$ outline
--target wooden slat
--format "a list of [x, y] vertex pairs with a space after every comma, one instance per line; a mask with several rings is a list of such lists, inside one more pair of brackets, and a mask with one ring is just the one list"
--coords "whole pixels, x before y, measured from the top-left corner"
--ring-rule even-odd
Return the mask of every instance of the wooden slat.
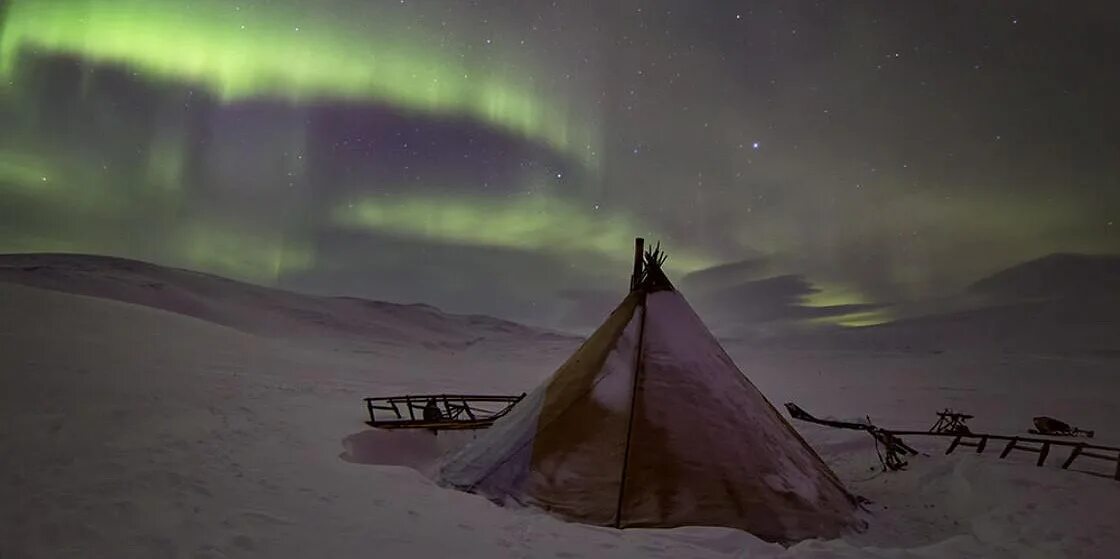
[[947, 455], [952, 453], [955, 448], [961, 444], [962, 435], [957, 435], [952, 442], [948, 448], [945, 453]]
[[1080, 444], [1074, 447], [1066, 461], [1061, 465], [1062, 469], [1068, 469], [1076, 459], [1082, 452], [1084, 446]]
[[[987, 435], [978, 435], [958, 434], [953, 443], [946, 452], [947, 455], [958, 446], [977, 448], [976, 453], [982, 453], [986, 446], [989, 436]], [[969, 438], [978, 438], [978, 442], [972, 442], [966, 439]]]
[[1006, 446], [1000, 456], [1001, 459], [1005, 458], [1016, 446], [1017, 438], [1012, 438], [1010, 442]]

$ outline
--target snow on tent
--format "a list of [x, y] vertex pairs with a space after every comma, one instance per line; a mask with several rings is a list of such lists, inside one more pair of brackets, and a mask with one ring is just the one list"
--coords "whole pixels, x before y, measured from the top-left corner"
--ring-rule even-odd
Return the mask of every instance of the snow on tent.
[[769, 541], [790, 542], [815, 537], [834, 537], [863, 523], [856, 516], [857, 503], [829, 468], [741, 372], [660, 269], [664, 259], [658, 250], [642, 253], [642, 239], [638, 240], [630, 293], [585, 343], [545, 382], [474, 441], [445, 458], [437, 474], [441, 484], [486, 496], [492, 500], [535, 506], [572, 521], [614, 527], [724, 526], [742, 529]]

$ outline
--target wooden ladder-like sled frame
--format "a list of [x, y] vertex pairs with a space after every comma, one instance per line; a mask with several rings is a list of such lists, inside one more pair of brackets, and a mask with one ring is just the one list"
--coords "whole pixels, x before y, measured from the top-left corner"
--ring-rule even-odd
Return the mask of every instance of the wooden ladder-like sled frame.
[[[428, 429], [432, 430], [485, 429], [507, 413], [527, 395], [523, 393], [517, 396], [501, 395], [432, 394], [364, 398], [369, 415], [368, 426], [385, 429]], [[434, 402], [439, 411], [439, 419], [425, 417], [425, 409]]]
[[1078, 459], [1084, 457], [1113, 462], [1116, 464], [1114, 479], [1120, 481], [1120, 448], [1079, 442], [1031, 437], [999, 435], [979, 433], [933, 433], [922, 431], [906, 431], [884, 430], [896, 436], [931, 436], [954, 437], [944, 454], [950, 454], [960, 447], [968, 447], [975, 448], [977, 454], [982, 454], [987, 447], [989, 441], [1007, 441], [998, 458], [1004, 459], [1014, 450], [1037, 453], [1036, 466], [1043, 467], [1052, 449], [1056, 447], [1070, 448], [1072, 449], [1060, 468], [1067, 469]]
[[[901, 436], [929, 436], [954, 438], [944, 454], [950, 454], [960, 447], [976, 448], [976, 454], [982, 454], [990, 441], [1007, 441], [1000, 455], [1001, 459], [1006, 458], [1014, 449], [1039, 454], [1036, 466], [1043, 467], [1053, 447], [1063, 447], [1072, 449], [1060, 468], [1067, 469], [1077, 460], [1082, 457], [1114, 462], [1116, 466], [1113, 478], [1120, 482], [1120, 448], [1072, 441], [1019, 436], [1012, 436], [965, 432], [933, 432], [939, 424], [927, 431], [882, 429], [872, 424], [818, 419], [792, 402], [785, 405], [791, 417], [798, 420], [835, 428], [868, 431], [876, 440], [884, 443], [888, 454], [883, 466], [898, 470], [906, 464], [900, 459], [902, 454], [914, 455], [918, 452], [902, 443]], [[951, 414], [947, 410], [938, 416]]]

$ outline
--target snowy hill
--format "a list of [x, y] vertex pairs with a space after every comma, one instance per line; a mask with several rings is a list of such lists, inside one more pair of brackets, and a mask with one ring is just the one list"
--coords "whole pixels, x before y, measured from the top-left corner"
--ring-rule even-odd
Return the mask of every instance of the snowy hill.
[[306, 341], [347, 339], [380, 345], [420, 343], [461, 349], [483, 340], [566, 339], [560, 335], [485, 316], [451, 315], [426, 305], [403, 305], [344, 297], [318, 297], [252, 285], [212, 275], [113, 257], [65, 254], [0, 254], [0, 281], [136, 304], [190, 316], [253, 334]]
[[[124, 266], [44, 264], [55, 257], [5, 257], [5, 281], [0, 281], [0, 443], [0, 557], [437, 557], [846, 557], [930, 558], [949, 557], [1112, 557], [1120, 544], [1120, 488], [1107, 466], [1086, 463], [1083, 471], [1061, 471], [1054, 463], [1036, 469], [1033, 455], [943, 454], [944, 443], [911, 441], [928, 451], [904, 472], [878, 475], [872, 441], [864, 434], [795, 425], [853, 492], [869, 498], [867, 531], [831, 541], [807, 541], [787, 549], [729, 529], [616, 530], [564, 523], [539, 511], [498, 508], [481, 497], [439, 488], [419, 472], [464, 437], [373, 430], [364, 425], [361, 396], [426, 391], [520, 392], [535, 387], [567, 357], [578, 342], [486, 320], [472, 327], [471, 320], [422, 309], [297, 296], [181, 271]], [[975, 429], [1007, 433], [1022, 433], [1033, 414], [1049, 414], [1097, 431], [1101, 444], [1120, 444], [1120, 406], [1116, 402], [1118, 360], [1106, 355], [1037, 356], [996, 351], [961, 353], [794, 351], [729, 345], [730, 355], [772, 403], [795, 401], [818, 415], [855, 419], [867, 414], [886, 426], [924, 429], [940, 407], [951, 406], [976, 414]], [[363, 336], [385, 333], [394, 342], [371, 346]], [[136, 302], [146, 290], [175, 296]], [[312, 321], [290, 309], [318, 310]]]
[[1116, 288], [1120, 283], [1120, 255], [1091, 255], [1058, 253], [1034, 260], [1006, 269], [974, 283], [968, 291], [999, 301], [1017, 300], [1090, 299], [1105, 299], [1114, 304], [1120, 297], [1120, 292]]

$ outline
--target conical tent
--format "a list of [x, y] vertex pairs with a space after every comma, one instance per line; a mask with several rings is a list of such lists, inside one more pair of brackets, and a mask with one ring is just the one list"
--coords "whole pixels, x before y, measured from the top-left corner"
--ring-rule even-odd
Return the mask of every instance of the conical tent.
[[620, 527], [726, 526], [743, 529], [769, 541], [790, 542], [812, 537], [833, 537], [860, 524], [855, 515], [856, 502], [826, 465], [738, 369], [684, 299], [661, 272], [658, 252], [645, 254], [645, 266], [636, 263], [631, 292], [599, 328], [545, 383], [536, 389], [480, 437], [444, 460], [439, 472], [440, 483], [504, 502], [509, 501], [540, 507], [566, 519], [591, 524]]

